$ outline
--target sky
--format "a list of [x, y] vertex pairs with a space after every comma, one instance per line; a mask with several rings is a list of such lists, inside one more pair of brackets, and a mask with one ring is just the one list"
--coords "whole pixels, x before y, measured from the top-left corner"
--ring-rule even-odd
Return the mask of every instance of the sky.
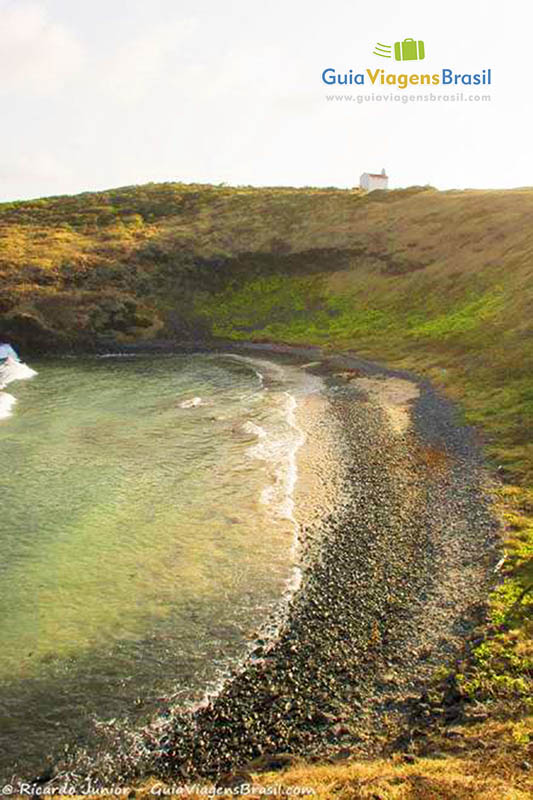
[[[449, 0], [445, 5], [418, 0], [377, 0], [373, 4], [347, 0], [326, 3], [313, 0], [117, 0], [0, 0], [0, 201], [79, 192], [156, 181], [176, 181], [238, 185], [355, 186], [361, 172], [387, 170], [392, 187], [427, 184], [440, 188], [500, 188], [533, 185], [532, 133], [533, 97], [531, 37], [533, 6], [528, 0], [507, 0], [492, 7], [484, 0]], [[391, 73], [440, 73], [443, 67], [462, 74], [491, 69], [491, 86], [429, 87], [434, 95], [488, 93], [489, 102], [427, 102], [327, 100], [327, 95], [415, 94], [423, 90], [385, 86], [351, 86], [327, 86], [320, 77], [327, 67], [341, 74], [382, 68]], [[377, 42], [390, 45], [407, 38], [425, 41], [425, 60], [400, 62], [372, 54]]]

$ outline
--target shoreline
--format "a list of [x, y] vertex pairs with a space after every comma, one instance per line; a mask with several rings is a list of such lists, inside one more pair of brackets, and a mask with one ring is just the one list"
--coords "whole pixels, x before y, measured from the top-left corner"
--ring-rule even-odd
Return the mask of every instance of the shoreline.
[[[289, 463], [294, 460], [295, 475], [291, 476], [294, 483], [287, 498], [292, 506], [291, 514], [283, 517], [293, 525], [292, 540], [288, 548], [287, 557], [291, 565], [290, 573], [274, 609], [258, 626], [255, 637], [248, 641], [241, 658], [214, 683], [207, 686], [201, 699], [193, 701], [182, 706], [188, 714], [193, 714], [207, 707], [224, 689], [231, 678], [245, 669], [250, 658], [254, 658], [258, 641], [263, 642], [266, 649], [274, 645], [285, 622], [294, 595], [301, 587], [303, 576], [303, 561], [308, 541], [302, 531], [318, 526], [325, 513], [326, 506], [333, 496], [334, 488], [329, 484], [329, 493], [317, 479], [308, 451], [308, 437], [322, 421], [327, 401], [321, 391], [312, 392], [299, 398], [306, 398], [304, 403], [298, 402], [291, 390], [286, 392], [295, 404], [289, 413], [293, 418], [291, 425], [303, 437], [289, 457]], [[329, 468], [336, 466], [331, 458], [334, 442], [329, 442], [329, 453], [325, 454], [325, 448], [321, 447], [321, 458], [329, 456]], [[323, 483], [332, 483], [326, 479]]]
[[[380, 754], [391, 725], [406, 733], [411, 705], [438, 666], [456, 658], [480, 614], [493, 579], [492, 569], [498, 558], [498, 525], [491, 513], [484, 487], [486, 475], [472, 432], [455, 424], [452, 403], [438, 395], [427, 380], [346, 354], [322, 354], [318, 348], [294, 348], [276, 345], [225, 345], [224, 352], [273, 354], [320, 376], [331, 389], [327, 399], [348, 453], [342, 484], [343, 501], [314, 524], [303, 525], [300, 546], [302, 583], [291, 596], [275, 638], [253, 643], [243, 664], [204, 705], [192, 710], [169, 710], [169, 716], [153, 726], [143, 742], [136, 736], [136, 772], [132, 772], [132, 753], [124, 754], [117, 766], [128, 778], [146, 774], [212, 777], [228, 771], [267, 764], [276, 754], [285, 753], [288, 758], [326, 757], [349, 751], [350, 757]], [[403, 410], [410, 402], [409, 424], [395, 431], [377, 395], [375, 381], [406, 380], [417, 387], [416, 395], [399, 398]]]

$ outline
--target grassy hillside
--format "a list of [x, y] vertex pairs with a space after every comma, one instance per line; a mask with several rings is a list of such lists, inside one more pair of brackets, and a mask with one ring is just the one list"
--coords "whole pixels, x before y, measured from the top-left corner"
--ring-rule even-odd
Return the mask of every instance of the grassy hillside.
[[191, 338], [213, 335], [225, 338], [266, 339], [314, 343], [333, 348], [347, 348], [425, 372], [463, 401], [470, 420], [484, 426], [499, 464], [532, 482], [530, 428], [533, 411], [533, 288], [533, 190], [444, 192], [418, 188], [364, 196], [351, 191], [235, 188], [170, 184], [155, 185], [0, 205], [0, 335], [14, 339], [24, 349], [53, 349], [159, 337]]
[[531, 630], [533, 469], [533, 190], [442, 192], [422, 187], [369, 195], [333, 189], [237, 188], [174, 184], [152, 185], [0, 205], [0, 333], [25, 351], [73, 348], [158, 338], [193, 339], [212, 337], [309, 343], [336, 350], [346, 349], [427, 375], [461, 404], [466, 420], [477, 425], [488, 452], [506, 483], [496, 498], [507, 527], [507, 559], [502, 570], [506, 578], [490, 600], [489, 621], [475, 649], [452, 677], [464, 702], [479, 703], [490, 716], [478, 733], [513, 755], [512, 763], [519, 773], [532, 739], [530, 698], [533, 661]]

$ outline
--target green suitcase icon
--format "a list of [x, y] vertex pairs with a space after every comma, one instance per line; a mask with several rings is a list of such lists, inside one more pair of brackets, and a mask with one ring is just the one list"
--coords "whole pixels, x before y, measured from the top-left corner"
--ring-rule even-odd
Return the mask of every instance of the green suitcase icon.
[[402, 60], [423, 60], [425, 56], [424, 42], [420, 40], [418, 42], [409, 37], [400, 42], [396, 42], [394, 46], [395, 60], [401, 61]]

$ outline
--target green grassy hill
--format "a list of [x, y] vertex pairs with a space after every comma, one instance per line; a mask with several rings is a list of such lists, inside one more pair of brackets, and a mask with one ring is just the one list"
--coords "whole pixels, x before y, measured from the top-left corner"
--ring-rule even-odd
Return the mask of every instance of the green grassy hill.
[[420, 188], [367, 195], [341, 190], [237, 188], [173, 184], [151, 184], [102, 192], [0, 205], [0, 335], [12, 339], [25, 350], [85, 347], [157, 337], [183, 339], [214, 337], [314, 343], [337, 349], [347, 348], [428, 374], [464, 402], [470, 420], [483, 425], [500, 464], [531, 481], [533, 455], [527, 444], [533, 412], [533, 287], [533, 190], [442, 192]]
[[[334, 350], [353, 350], [362, 355], [424, 374], [461, 404], [466, 420], [477, 425], [492, 459], [507, 483], [497, 495], [507, 532], [505, 580], [490, 600], [489, 620], [482, 642], [455, 676], [465, 699], [484, 704], [490, 714], [479, 735], [509, 755], [506, 775], [520, 774], [520, 760], [533, 740], [530, 703], [533, 668], [532, 624], [533, 476], [533, 189], [440, 192], [421, 187], [368, 195], [335, 189], [233, 188], [168, 183], [0, 205], [0, 336], [16, 343], [24, 352], [82, 348], [160, 338], [187, 340], [215, 338], [316, 344]], [[457, 792], [438, 797], [481, 797]], [[493, 756], [484, 760], [490, 772]]]

